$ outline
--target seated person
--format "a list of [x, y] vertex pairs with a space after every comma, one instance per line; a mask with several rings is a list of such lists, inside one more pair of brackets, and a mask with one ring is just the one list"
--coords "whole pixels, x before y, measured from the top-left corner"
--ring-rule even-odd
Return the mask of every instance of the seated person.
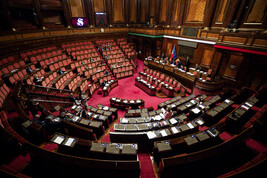
[[178, 68], [183, 69], [183, 66], [179, 58], [178, 60], [177, 58], [176, 63], [176, 64]]
[[58, 75], [60, 75], [64, 74], [64, 71], [60, 68], [57, 72]]
[[28, 67], [26, 70], [27, 74], [29, 74], [33, 72], [34, 71], [30, 68], [32, 67]]
[[101, 85], [102, 90], [105, 86], [107, 82], [105, 79], [101, 84]]
[[108, 75], [109, 73], [109, 71], [105, 71], [104, 75]]
[[75, 102], [75, 98], [73, 97], [73, 93], [70, 93], [69, 100], [71, 102]]
[[35, 85], [42, 85], [42, 78], [39, 78], [37, 74], [35, 74], [34, 77], [33, 81]]
[[90, 62], [94, 62], [94, 59], [92, 58], [90, 58]]

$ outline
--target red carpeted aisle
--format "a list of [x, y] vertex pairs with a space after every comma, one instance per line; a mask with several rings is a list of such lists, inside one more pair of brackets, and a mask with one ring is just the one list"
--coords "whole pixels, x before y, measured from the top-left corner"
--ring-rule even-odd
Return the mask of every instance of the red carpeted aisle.
[[156, 177], [154, 173], [153, 168], [152, 162], [150, 158], [150, 155], [147, 153], [139, 153], [138, 156], [139, 162], [140, 160], [141, 168], [140, 177], [143, 178], [154, 178]]

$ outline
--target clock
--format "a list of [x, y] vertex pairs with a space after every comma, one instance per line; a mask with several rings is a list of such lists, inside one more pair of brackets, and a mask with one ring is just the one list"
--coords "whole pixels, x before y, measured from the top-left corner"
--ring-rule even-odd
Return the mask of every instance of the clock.
[[105, 31], [104, 28], [101, 28], [100, 31], [103, 32]]

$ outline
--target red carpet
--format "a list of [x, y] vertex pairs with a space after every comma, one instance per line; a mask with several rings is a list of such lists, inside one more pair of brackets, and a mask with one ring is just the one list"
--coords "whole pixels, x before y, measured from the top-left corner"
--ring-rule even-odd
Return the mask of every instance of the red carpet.
[[152, 162], [150, 158], [150, 155], [147, 153], [140, 153], [139, 155], [138, 153], [138, 158], [140, 162], [141, 166], [141, 170], [140, 175], [141, 178], [154, 178], [156, 177], [154, 173], [153, 168]]
[[105, 105], [110, 106], [109, 98], [116, 97], [124, 99], [134, 99], [132, 100], [139, 99], [144, 99], [145, 101], [145, 107], [148, 107], [153, 106], [155, 110], [156, 109], [158, 104], [167, 100], [171, 98], [161, 98], [154, 96], [150, 96], [142, 90], [135, 86], [135, 79], [138, 75], [138, 71], [143, 71], [143, 61], [139, 60], [138, 61], [138, 65], [137, 72], [131, 77], [120, 79], [118, 82], [119, 85], [113, 89], [111, 91], [107, 97], [103, 97], [102, 95], [99, 95], [95, 92], [92, 97], [88, 102], [89, 105], [95, 106], [100, 103], [101, 104]]
[[25, 165], [31, 161], [30, 155], [27, 154], [25, 157], [21, 155], [16, 158], [11, 162], [8, 164], [8, 168], [9, 167], [17, 171], [20, 171], [23, 167], [24, 169]]

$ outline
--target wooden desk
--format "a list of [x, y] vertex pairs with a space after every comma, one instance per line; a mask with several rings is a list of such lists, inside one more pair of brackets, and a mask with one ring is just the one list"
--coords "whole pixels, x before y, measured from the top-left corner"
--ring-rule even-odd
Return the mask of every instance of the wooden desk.
[[138, 77], [136, 78], [135, 79], [135, 85], [141, 89], [149, 95], [151, 96], [155, 96], [156, 94], [156, 88], [151, 85], [147, 83], [146, 82], [146, 81], [141, 79]]
[[110, 98], [110, 106], [113, 107], [125, 109], [130, 107], [134, 109], [138, 109], [140, 107], [144, 107], [144, 101], [143, 99], [131, 100], [124, 99], [113, 97], [114, 98]]

